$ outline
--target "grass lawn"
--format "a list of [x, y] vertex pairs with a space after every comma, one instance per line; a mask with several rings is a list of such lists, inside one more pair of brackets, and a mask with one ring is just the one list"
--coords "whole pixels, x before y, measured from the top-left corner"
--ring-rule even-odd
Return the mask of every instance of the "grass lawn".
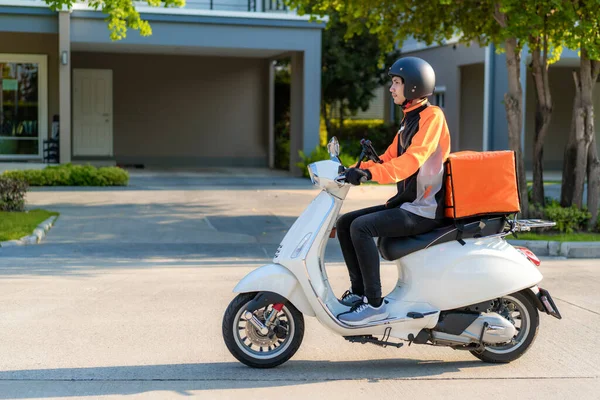
[[511, 235], [507, 237], [507, 239], [530, 240], [559, 241], [560, 242], [587, 242], [600, 241], [600, 233], [583, 233], [561, 234], [538, 234], [529, 232], [527, 233], [522, 233], [518, 234], [518, 239]]
[[[562, 183], [563, 182], [557, 181], [544, 181], [544, 185], [561, 185]], [[533, 181], [527, 181], [527, 185], [528, 187], [532, 187], [533, 183]]]
[[24, 212], [0, 212], [0, 241], [19, 239], [24, 236], [30, 235], [38, 225], [50, 217], [59, 215], [60, 213], [37, 209]]

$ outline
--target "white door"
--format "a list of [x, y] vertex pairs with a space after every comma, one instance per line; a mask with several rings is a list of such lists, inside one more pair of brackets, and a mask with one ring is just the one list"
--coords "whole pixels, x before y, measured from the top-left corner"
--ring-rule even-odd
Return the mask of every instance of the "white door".
[[113, 156], [113, 125], [112, 70], [73, 69], [73, 156]]

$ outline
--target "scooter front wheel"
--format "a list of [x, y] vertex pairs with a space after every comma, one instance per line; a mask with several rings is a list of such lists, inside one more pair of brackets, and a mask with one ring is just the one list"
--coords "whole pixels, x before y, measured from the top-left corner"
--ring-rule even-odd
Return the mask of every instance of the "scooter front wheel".
[[304, 322], [303, 315], [290, 302], [286, 303], [280, 311], [273, 310], [272, 305], [254, 311], [253, 315], [264, 324], [271, 314], [275, 312], [270, 324], [268, 333], [264, 334], [252, 323], [246, 317], [246, 309], [249, 302], [253, 300], [257, 293], [242, 293], [235, 297], [229, 305], [224, 315], [222, 326], [222, 331], [225, 344], [235, 358], [246, 365], [256, 368], [271, 368], [282, 364], [291, 358], [296, 352], [302, 343], [304, 332]]

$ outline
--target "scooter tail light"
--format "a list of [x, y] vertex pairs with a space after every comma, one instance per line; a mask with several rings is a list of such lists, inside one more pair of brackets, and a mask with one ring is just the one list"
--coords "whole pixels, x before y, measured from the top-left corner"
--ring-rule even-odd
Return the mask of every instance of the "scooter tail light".
[[525, 247], [519, 246], [514, 247], [520, 252], [532, 263], [536, 266], [540, 266], [541, 262], [539, 259], [532, 251]]

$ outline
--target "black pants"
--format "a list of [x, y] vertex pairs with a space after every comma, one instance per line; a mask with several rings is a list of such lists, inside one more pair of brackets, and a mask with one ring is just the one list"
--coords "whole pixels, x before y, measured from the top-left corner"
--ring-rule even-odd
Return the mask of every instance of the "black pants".
[[414, 214], [398, 207], [387, 209], [385, 205], [380, 205], [347, 213], [339, 218], [336, 225], [338, 238], [340, 243], [344, 259], [348, 268], [352, 287], [352, 292], [367, 297], [370, 303], [379, 303], [382, 296], [380, 276], [380, 261], [378, 249], [373, 239], [375, 237], [399, 237], [415, 235], [428, 232], [442, 225], [442, 221], [425, 218]]

